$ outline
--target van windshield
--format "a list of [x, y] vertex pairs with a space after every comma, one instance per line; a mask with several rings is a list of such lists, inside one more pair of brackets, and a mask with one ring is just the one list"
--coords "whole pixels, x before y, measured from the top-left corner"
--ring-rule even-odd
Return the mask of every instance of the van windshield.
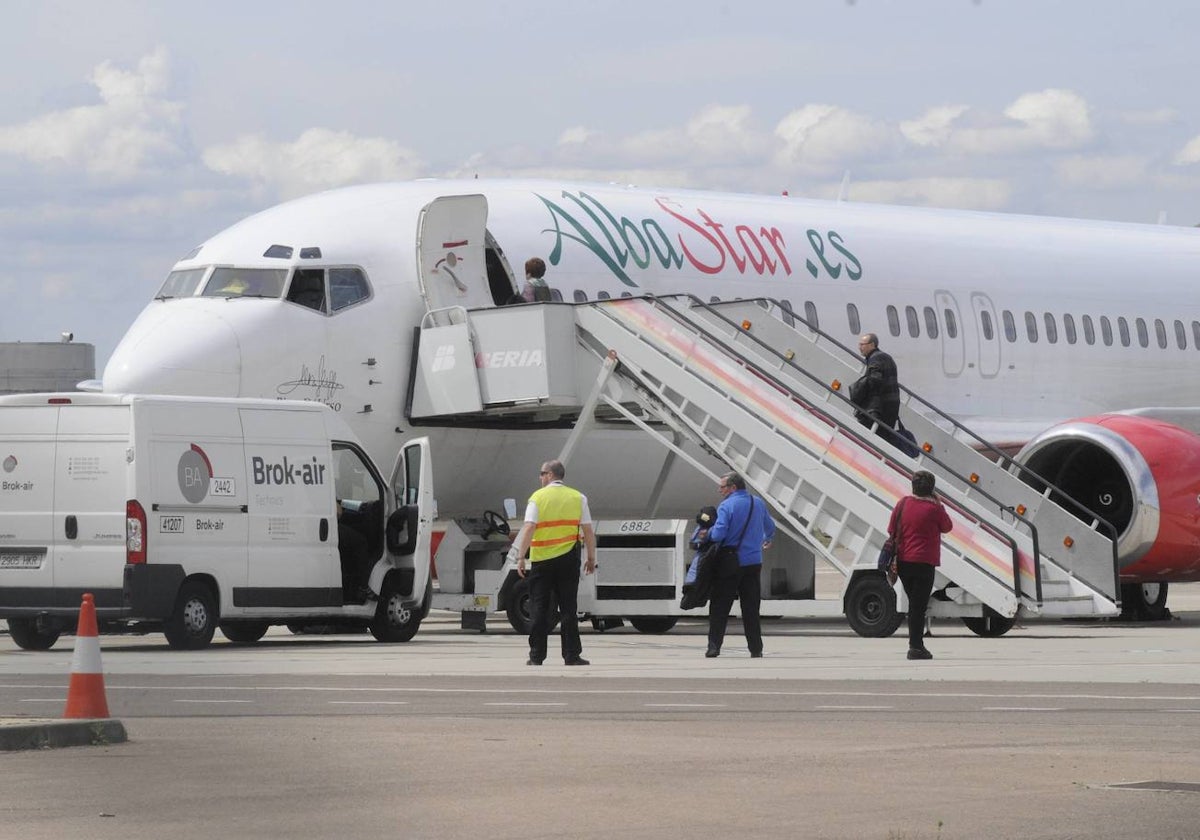
[[284, 287], [288, 269], [243, 269], [227, 267], [216, 267], [202, 292], [203, 296], [232, 298], [239, 297], [256, 297], [279, 298]]

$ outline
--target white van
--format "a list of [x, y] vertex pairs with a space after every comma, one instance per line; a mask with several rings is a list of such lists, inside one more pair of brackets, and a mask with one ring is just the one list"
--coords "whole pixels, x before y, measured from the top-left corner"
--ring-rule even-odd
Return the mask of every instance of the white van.
[[93, 593], [102, 631], [162, 629], [172, 648], [199, 649], [209, 644], [217, 627], [233, 642], [250, 643], [262, 638], [270, 625], [360, 624], [381, 641], [409, 641], [430, 605], [428, 522], [434, 516], [426, 440], [412, 441], [400, 455], [389, 487], [348, 428], [329, 407], [312, 402], [66, 393], [0, 397], [0, 618], [7, 618], [12, 639], [24, 649], [47, 649], [76, 623], [83, 592]]

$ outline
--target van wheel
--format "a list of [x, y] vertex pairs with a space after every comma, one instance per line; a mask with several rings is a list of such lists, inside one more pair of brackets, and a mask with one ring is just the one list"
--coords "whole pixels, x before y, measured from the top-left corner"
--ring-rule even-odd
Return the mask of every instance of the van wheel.
[[197, 581], [186, 581], [181, 588], [173, 612], [164, 624], [163, 632], [171, 648], [179, 650], [201, 650], [209, 645], [217, 628], [218, 612], [214, 597], [209, 587]]
[[895, 592], [881, 573], [867, 573], [859, 576], [851, 585], [845, 597], [845, 613], [851, 628], [859, 635], [865, 637], [890, 637], [903, 622], [905, 614], [897, 612], [897, 601]]
[[638, 631], [642, 633], [653, 634], [661, 634], [670, 631], [675, 625], [677, 621], [677, 617], [671, 616], [660, 617], [658, 616], [642, 616], [638, 617], [627, 617], [631, 625]]
[[267, 622], [249, 621], [227, 621], [220, 623], [219, 628], [225, 637], [231, 642], [237, 644], [252, 644], [260, 640], [266, 633], [270, 626]]
[[[518, 578], [513, 584], [508, 593], [506, 604], [506, 613], [509, 623], [518, 634], [527, 635], [531, 632], [532, 623], [530, 585], [528, 578]], [[560, 620], [556, 599], [551, 595], [549, 629], [553, 630]]]
[[49, 650], [56, 642], [60, 636], [60, 631], [38, 630], [37, 619], [25, 618], [9, 618], [8, 622], [9, 632], [14, 642], [22, 649], [38, 651]]
[[406, 642], [411, 640], [418, 631], [422, 618], [420, 609], [406, 604], [404, 596], [395, 582], [395, 576], [389, 575], [383, 585], [375, 615], [370, 625], [370, 631], [376, 640], [387, 643]]

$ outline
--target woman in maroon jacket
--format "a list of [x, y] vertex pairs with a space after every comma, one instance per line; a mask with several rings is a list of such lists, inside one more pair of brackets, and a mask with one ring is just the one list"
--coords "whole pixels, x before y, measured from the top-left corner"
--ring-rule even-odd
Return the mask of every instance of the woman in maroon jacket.
[[921, 469], [912, 475], [912, 495], [900, 500], [892, 512], [888, 529], [896, 547], [897, 571], [909, 602], [908, 617], [909, 645], [907, 659], [931, 659], [932, 655], [925, 647], [923, 639], [927, 608], [935, 576], [935, 569], [940, 563], [941, 534], [951, 531], [952, 523], [942, 504], [934, 495], [935, 476]]

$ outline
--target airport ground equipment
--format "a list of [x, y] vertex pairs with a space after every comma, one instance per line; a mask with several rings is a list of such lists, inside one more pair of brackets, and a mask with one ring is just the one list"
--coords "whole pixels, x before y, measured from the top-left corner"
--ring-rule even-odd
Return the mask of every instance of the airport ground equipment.
[[[841, 574], [844, 583], [835, 602], [862, 636], [894, 633], [905, 607], [903, 591], [890, 586], [874, 566], [894, 501], [908, 493], [913, 470], [930, 469], [955, 526], [945, 537], [930, 615], [960, 617], [976, 633], [995, 636], [1007, 631], [1021, 613], [1045, 616], [1111, 615], [1117, 613], [1120, 593], [1112, 528], [1092, 512], [1060, 506], [1061, 493], [1007, 458], [989, 461], [987, 444], [913, 393], [905, 392], [900, 416], [922, 450], [913, 459], [858, 422], [846, 392], [863, 367], [859, 356], [770, 299], [706, 304], [690, 295], [474, 310], [453, 307], [428, 313], [418, 334], [408, 414], [415, 420], [438, 421], [536, 411], [544, 418], [575, 423], [562, 455], [564, 461], [602, 415], [642, 429], [711, 478], [716, 476], [677, 442], [686, 439], [745, 477], [749, 487], [768, 501], [782, 530]], [[828, 600], [793, 597], [763, 613], [798, 616], [826, 613]], [[475, 360], [475, 364], [447, 365], [447, 359]]]

